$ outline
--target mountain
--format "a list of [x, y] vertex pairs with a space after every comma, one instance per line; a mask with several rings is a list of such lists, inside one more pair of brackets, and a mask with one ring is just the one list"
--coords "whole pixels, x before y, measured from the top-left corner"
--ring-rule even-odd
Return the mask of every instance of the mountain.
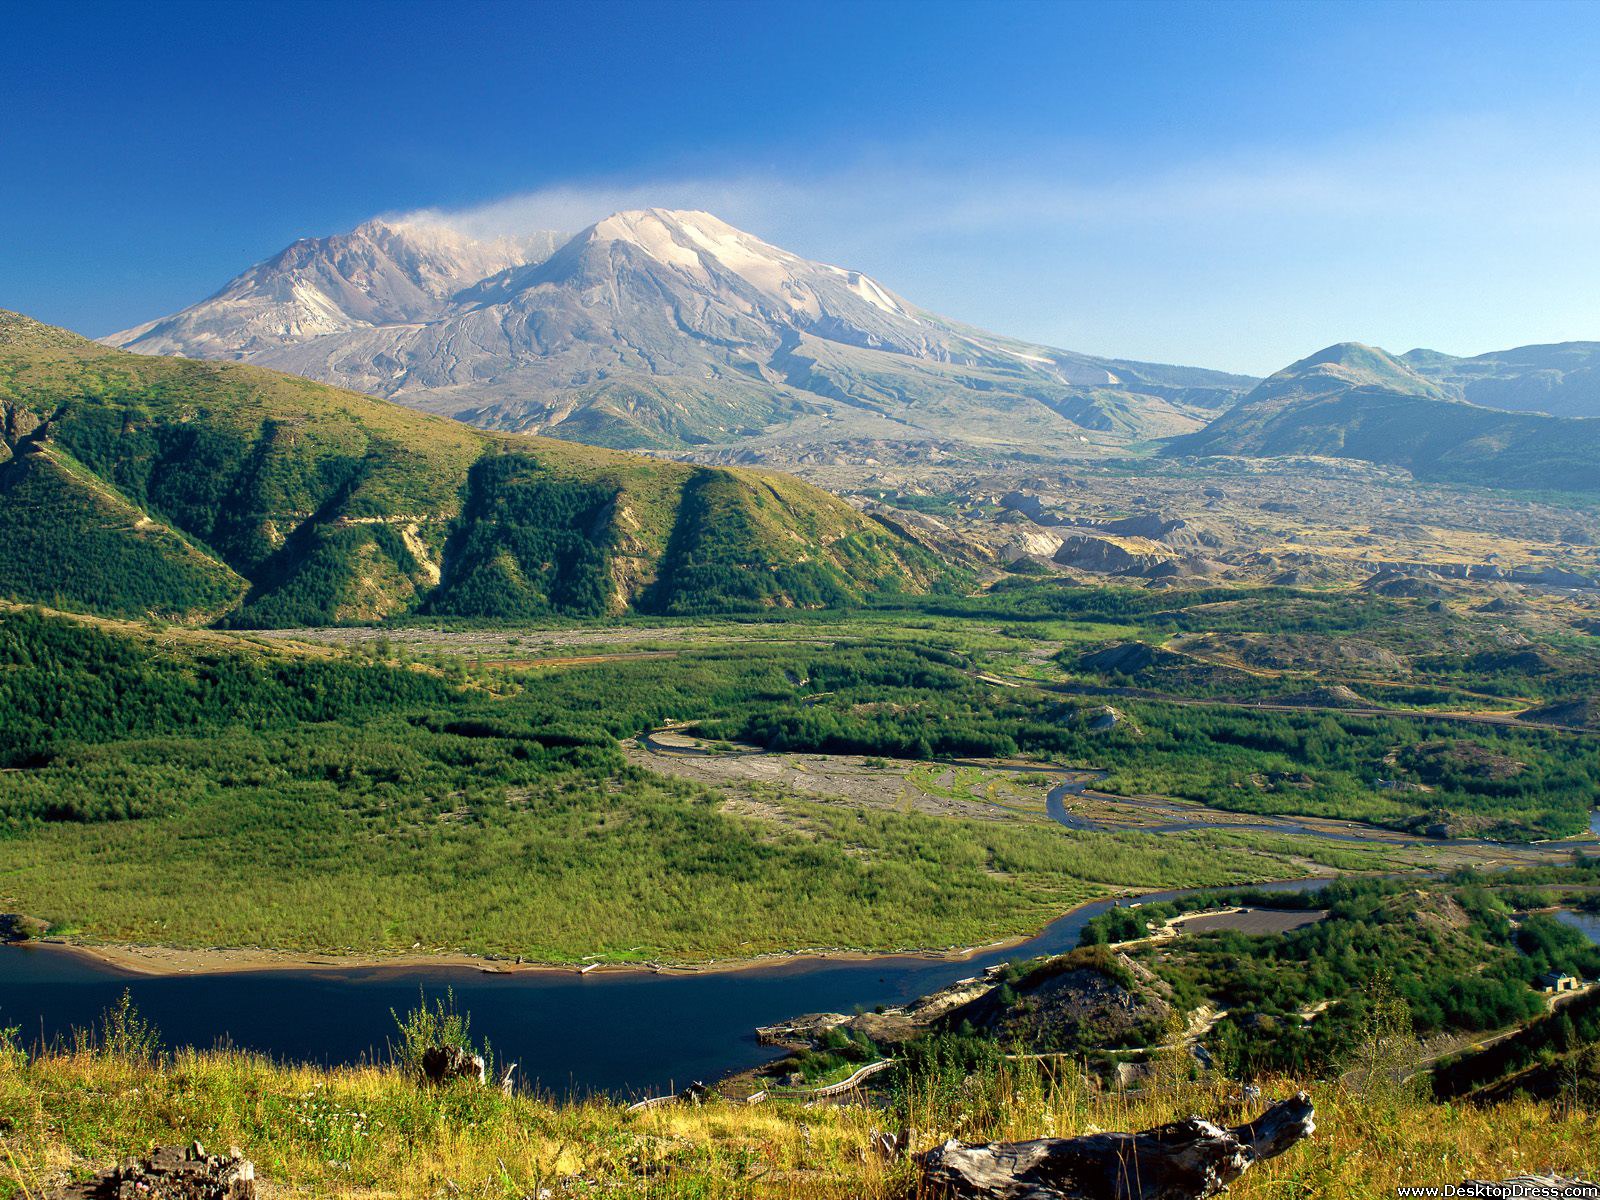
[[1413, 350], [1399, 357], [1407, 366], [1457, 398], [1489, 408], [1572, 417], [1600, 417], [1600, 342], [1572, 342], [1559, 344], [1526, 346], [1463, 359], [1427, 350]]
[[1447, 393], [1402, 362], [1383, 350], [1357, 343], [1339, 343], [1300, 360], [1258, 384], [1244, 399], [1251, 402], [1331, 396], [1354, 390], [1362, 390], [1435, 399], [1447, 399]]
[[[401, 268], [366, 271], [382, 239], [370, 230], [290, 247], [291, 266], [263, 264], [228, 285], [218, 296], [175, 316], [105, 339], [135, 352], [244, 359], [501, 430], [533, 431], [609, 446], [666, 448], [744, 444], [764, 436], [836, 442], [854, 437], [958, 441], [985, 450], [1082, 451], [1086, 443], [1115, 444], [1190, 431], [1256, 381], [1218, 372], [1103, 359], [1026, 344], [927, 313], [862, 272], [805, 260], [704, 213], [651, 209], [610, 215], [546, 254], [519, 245], [488, 248], [433, 230], [454, 264], [419, 301], [406, 289], [413, 277]], [[412, 246], [424, 227], [396, 226], [385, 244]], [[360, 306], [370, 279], [383, 282], [384, 305]], [[361, 272], [343, 266], [350, 238], [362, 243]], [[383, 250], [383, 263], [409, 261], [420, 251]], [[316, 292], [310, 309], [302, 309], [296, 288]], [[480, 265], [483, 278], [462, 283]]]
[[1358, 459], [1407, 468], [1419, 479], [1519, 488], [1600, 490], [1600, 420], [1504, 412], [1452, 398], [1449, 388], [1413, 365], [1372, 347], [1347, 342], [1327, 348], [1266, 379], [1237, 404], [1198, 433], [1176, 438], [1162, 450], [1166, 455], [1272, 457], [1290, 455], [1315, 455]]
[[242, 360], [312, 339], [380, 326], [423, 322], [441, 317], [458, 294], [492, 275], [547, 258], [565, 238], [553, 232], [479, 242], [441, 225], [422, 222], [372, 220], [343, 235], [301, 240], [229, 282], [215, 295], [175, 315], [116, 334], [108, 342], [144, 353]]
[[857, 602], [870, 592], [923, 589], [948, 571], [929, 552], [822, 491], [776, 474], [666, 462], [531, 436], [492, 434], [357, 394], [253, 366], [133, 355], [0, 310], [0, 596], [61, 607], [200, 623], [271, 626], [369, 620], [412, 609], [480, 618], [602, 614], [631, 610], [678, 613]]

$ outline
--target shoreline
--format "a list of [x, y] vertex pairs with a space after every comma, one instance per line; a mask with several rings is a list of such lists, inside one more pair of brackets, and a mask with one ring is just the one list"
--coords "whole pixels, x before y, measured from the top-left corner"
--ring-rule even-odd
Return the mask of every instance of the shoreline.
[[1332, 872], [1195, 888], [1119, 887], [1055, 913], [1033, 931], [966, 947], [872, 951], [849, 948], [809, 948], [793, 951], [777, 951], [745, 957], [680, 963], [550, 963], [481, 956], [459, 952], [341, 953], [225, 947], [191, 948], [123, 943], [86, 943], [53, 936], [20, 943], [0, 943], [0, 951], [15, 948], [62, 954], [107, 966], [126, 975], [156, 978], [277, 972], [411, 972], [448, 971], [511, 976], [527, 974], [616, 976], [621, 975], [687, 976], [769, 970], [797, 964], [887, 962], [891, 961], [964, 962], [992, 952], [1023, 945], [1044, 935], [1053, 926], [1094, 905], [1171, 892], [1244, 889], [1337, 878], [1348, 872]]
[[793, 964], [918, 960], [932, 962], [959, 962], [1031, 941], [1057, 922], [1091, 905], [1114, 899], [1129, 899], [1163, 889], [1124, 889], [1091, 899], [1056, 914], [1033, 931], [970, 947], [874, 951], [848, 948], [810, 948], [793, 951], [775, 951], [748, 957], [677, 963], [551, 963], [487, 957], [458, 952], [344, 953], [221, 947], [192, 948], [124, 943], [89, 943], [60, 938], [43, 938], [21, 943], [2, 943], [0, 948], [44, 951], [88, 960], [128, 975], [155, 978], [277, 972], [411, 972], [450, 971], [509, 976], [532, 974], [615, 976], [622, 975], [688, 976], [774, 969]]

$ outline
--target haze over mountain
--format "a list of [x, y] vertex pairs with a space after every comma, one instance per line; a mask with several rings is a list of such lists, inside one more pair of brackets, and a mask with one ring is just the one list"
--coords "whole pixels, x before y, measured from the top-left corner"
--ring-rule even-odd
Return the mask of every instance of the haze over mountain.
[[[1588, 347], [1532, 347], [1464, 361], [1418, 351], [1399, 359], [1377, 348], [1344, 342], [1302, 359], [1265, 380], [1201, 432], [1173, 439], [1163, 450], [1169, 455], [1273, 457], [1289, 455], [1315, 455], [1358, 459], [1408, 468], [1417, 478], [1507, 487], [1600, 490], [1600, 419], [1511, 412], [1461, 400], [1458, 395], [1495, 393], [1512, 398], [1528, 395], [1522, 364], [1555, 361], [1584, 363]], [[1574, 381], [1569, 397], [1578, 405], [1583, 367], [1563, 376]], [[1546, 394], [1560, 394], [1564, 390], [1558, 382]]]
[[781, 475], [667, 462], [541, 438], [488, 433], [361, 395], [247, 365], [130, 355], [0, 309], [0, 597], [119, 615], [262, 626], [372, 620], [414, 608], [453, 616], [521, 618], [642, 611], [679, 613], [852, 603], [873, 592], [919, 590], [947, 571], [928, 551], [822, 491]]
[[1413, 350], [1399, 357], [1410, 368], [1451, 395], [1485, 407], [1572, 417], [1600, 417], [1600, 342], [1571, 342], [1547, 345], [1533, 345], [1462, 358], [1422, 349]]
[[610, 446], [671, 448], [759, 443], [763, 437], [831, 443], [860, 438], [920, 442], [946, 440], [984, 449], [1063, 453], [1189, 432], [1256, 381], [1223, 372], [1110, 360], [1032, 345], [969, 327], [928, 312], [861, 272], [802, 259], [702, 212], [653, 209], [616, 213], [563, 242], [549, 233], [485, 244], [423, 222], [369, 223], [348, 235], [302, 242], [242, 275], [213, 297], [175, 315], [104, 339], [136, 352], [247, 360], [502, 430], [534, 431]]

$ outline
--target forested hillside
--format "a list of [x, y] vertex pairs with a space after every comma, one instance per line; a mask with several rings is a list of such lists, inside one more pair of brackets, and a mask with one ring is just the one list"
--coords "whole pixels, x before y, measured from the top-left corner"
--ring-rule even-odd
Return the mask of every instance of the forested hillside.
[[14, 314], [0, 314], [0, 596], [98, 612], [250, 627], [372, 620], [418, 608], [464, 616], [594, 615], [637, 607], [666, 612], [845, 602], [879, 590], [922, 590], [944, 571], [931, 555], [825, 494], [794, 481], [743, 471], [695, 468], [528, 437], [493, 436], [363, 396], [254, 367], [125, 354]]

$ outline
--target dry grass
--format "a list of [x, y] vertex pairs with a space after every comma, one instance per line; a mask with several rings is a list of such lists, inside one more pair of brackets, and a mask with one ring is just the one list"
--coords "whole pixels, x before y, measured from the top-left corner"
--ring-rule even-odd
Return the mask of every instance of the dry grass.
[[[627, 1196], [898, 1200], [918, 1195], [911, 1165], [883, 1160], [867, 1148], [873, 1129], [894, 1128], [904, 1117], [869, 1108], [804, 1108], [787, 1104], [675, 1106], [633, 1115], [605, 1101], [562, 1105], [460, 1085], [446, 1091], [420, 1090], [395, 1069], [286, 1067], [237, 1053], [181, 1053], [157, 1066], [79, 1050], [28, 1062], [14, 1054], [0, 1060], [0, 1197], [38, 1196], [56, 1183], [150, 1146], [198, 1138], [210, 1146], [238, 1145], [255, 1161], [269, 1196], [536, 1196]], [[1238, 1199], [1390, 1196], [1399, 1183], [1449, 1183], [1543, 1169], [1592, 1176], [1600, 1164], [1600, 1138], [1593, 1111], [1518, 1100], [1493, 1107], [1442, 1106], [1394, 1091], [1368, 1093], [1329, 1083], [1309, 1085], [1318, 1109], [1316, 1138], [1253, 1172], [1229, 1193]], [[970, 1141], [1147, 1127], [1193, 1111], [1231, 1122], [1252, 1115], [1225, 1083], [1170, 1083], [1134, 1096], [1092, 1092], [1075, 1076], [1054, 1081], [1024, 1070], [963, 1088], [922, 1091], [905, 1103], [918, 1149], [954, 1135]], [[1267, 1096], [1283, 1095], [1300, 1084], [1280, 1079], [1263, 1087]]]

